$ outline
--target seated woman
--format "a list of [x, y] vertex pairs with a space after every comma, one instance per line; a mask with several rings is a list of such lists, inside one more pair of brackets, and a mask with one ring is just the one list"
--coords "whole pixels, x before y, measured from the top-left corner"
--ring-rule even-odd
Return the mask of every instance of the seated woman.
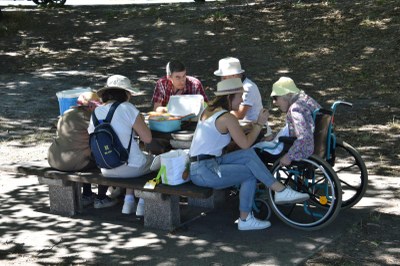
[[314, 132], [315, 126], [313, 118], [313, 112], [321, 107], [316, 101], [302, 91], [299, 90], [292, 79], [287, 77], [281, 77], [278, 81], [273, 84], [271, 96], [273, 100], [273, 104], [279, 107], [281, 111], [286, 113], [286, 122], [288, 130], [288, 136], [296, 138], [291, 146], [286, 152], [284, 156], [281, 154], [275, 155], [271, 155], [268, 153], [268, 149], [265, 149], [259, 154], [263, 161], [268, 162], [272, 162], [280, 158], [280, 164], [285, 166], [290, 165], [292, 161], [296, 161], [307, 158], [313, 154], [314, 150]]
[[[261, 182], [276, 192], [274, 201], [278, 204], [301, 202], [309, 198], [308, 194], [295, 191], [275, 180], [257, 155], [254, 150], [249, 148], [258, 136], [262, 127], [268, 119], [268, 111], [263, 108], [260, 112], [257, 121], [253, 129], [245, 135], [236, 117], [229, 111], [238, 109], [243, 91], [243, 84], [239, 78], [225, 80], [218, 83], [216, 97], [201, 114], [193, 138], [189, 153], [191, 157], [190, 176], [193, 183], [197, 185], [217, 189], [226, 188], [240, 184], [239, 202], [240, 217], [238, 224], [238, 230], [250, 230], [263, 229], [270, 226], [270, 222], [256, 219], [251, 213], [257, 181]], [[222, 150], [229, 142], [233, 139], [241, 149], [231, 153], [222, 154]]]
[[[135, 178], [150, 172], [150, 167], [153, 157], [141, 151], [138, 144], [134, 139], [137, 135], [145, 143], [150, 143], [152, 139], [152, 135], [150, 130], [145, 123], [139, 111], [133, 104], [129, 102], [131, 95], [139, 91], [133, 88], [130, 81], [127, 77], [119, 75], [114, 75], [108, 78], [106, 86], [98, 90], [97, 94], [102, 100], [104, 104], [96, 108], [94, 112], [99, 121], [105, 119], [113, 103], [117, 101], [121, 103], [115, 111], [114, 115], [111, 121], [111, 125], [126, 149], [131, 141], [131, 145], [129, 155], [128, 164], [110, 169], [101, 168], [102, 175], [108, 178]], [[133, 189], [126, 189], [126, 193], [122, 213], [127, 214], [133, 213], [135, 204]], [[136, 216], [143, 216], [144, 210], [144, 204], [143, 199], [140, 199], [137, 205], [136, 212]], [[92, 118], [88, 128], [88, 133], [92, 133], [95, 128]]]

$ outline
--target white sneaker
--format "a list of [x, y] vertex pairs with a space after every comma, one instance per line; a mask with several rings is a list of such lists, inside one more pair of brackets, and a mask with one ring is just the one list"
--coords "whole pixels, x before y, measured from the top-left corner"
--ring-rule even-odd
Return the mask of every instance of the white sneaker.
[[136, 216], [144, 216], [144, 203], [139, 202], [136, 209]]
[[134, 212], [135, 208], [135, 201], [129, 201], [131, 202], [125, 201], [124, 200], [124, 204], [122, 209], [122, 213], [125, 214], [132, 214]]
[[275, 192], [275, 197], [274, 199], [276, 204], [281, 204], [296, 203], [303, 202], [309, 199], [309, 195], [307, 193], [303, 193], [295, 191], [289, 187], [286, 187], [283, 191], [279, 192]]
[[258, 230], [267, 228], [271, 226], [271, 223], [268, 221], [259, 220], [254, 217], [252, 213], [249, 213], [245, 221], [239, 218], [238, 225], [238, 229], [241, 230]]
[[119, 202], [117, 200], [113, 199], [110, 198], [106, 196], [104, 199], [100, 200], [96, 198], [94, 201], [94, 208], [96, 208], [97, 209], [110, 207], [115, 205]]

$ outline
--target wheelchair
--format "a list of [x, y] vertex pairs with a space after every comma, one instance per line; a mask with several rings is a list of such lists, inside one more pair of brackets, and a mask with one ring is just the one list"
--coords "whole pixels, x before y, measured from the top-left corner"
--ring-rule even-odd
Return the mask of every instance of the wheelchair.
[[334, 132], [334, 116], [337, 106], [341, 105], [352, 106], [348, 102], [336, 101], [329, 110], [319, 109], [314, 112], [313, 117], [315, 122], [314, 141], [314, 153], [309, 158], [293, 162], [288, 166], [279, 166], [279, 157], [286, 153], [296, 138], [282, 137], [278, 140], [284, 144], [284, 152], [276, 156], [266, 155], [260, 150], [256, 150], [260, 157], [270, 170], [273, 176], [285, 185], [295, 190], [310, 194], [310, 199], [303, 203], [279, 205], [274, 203], [274, 191], [261, 187], [256, 192], [256, 196], [253, 206], [253, 214], [260, 219], [268, 219], [271, 214], [271, 210], [285, 223], [294, 228], [305, 230], [316, 230], [326, 226], [334, 220], [341, 209], [349, 208], [358, 202], [364, 194], [367, 186], [368, 175], [364, 162], [356, 149], [349, 144], [337, 138]]

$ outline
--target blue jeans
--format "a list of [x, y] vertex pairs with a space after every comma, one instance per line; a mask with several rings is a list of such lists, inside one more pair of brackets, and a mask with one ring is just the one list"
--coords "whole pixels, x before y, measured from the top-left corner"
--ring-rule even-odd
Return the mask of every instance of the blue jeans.
[[239, 202], [239, 210], [243, 212], [250, 212], [252, 209], [257, 180], [269, 187], [276, 181], [253, 149], [251, 149], [239, 150], [211, 159], [191, 163], [190, 172], [190, 177], [193, 183], [199, 186], [208, 187], [216, 189], [222, 189], [237, 185], [240, 185]]

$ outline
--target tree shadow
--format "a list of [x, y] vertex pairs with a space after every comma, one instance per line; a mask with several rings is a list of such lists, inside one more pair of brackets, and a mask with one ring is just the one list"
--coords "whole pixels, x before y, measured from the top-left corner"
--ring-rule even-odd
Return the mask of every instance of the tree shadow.
[[[268, 102], [272, 83], [283, 75], [291, 76], [299, 86], [325, 106], [329, 106], [336, 98], [354, 103], [353, 109], [344, 111], [337, 117], [345, 119], [338, 129], [349, 142], [361, 150], [366, 161], [373, 162], [378, 153], [382, 164], [378, 165], [371, 164], [373, 172], [393, 175], [392, 165], [396, 165], [398, 158], [391, 150], [399, 150], [399, 94], [395, 93], [400, 83], [397, 63], [399, 59], [399, 17], [396, 12], [399, 4], [394, 0], [381, 4], [376, 1], [341, 1], [321, 3], [321, 1], [278, 1], [266, 3], [258, 0], [255, 5], [219, 2], [204, 5], [190, 4], [65, 7], [61, 9], [39, 9], [26, 6], [22, 12], [18, 8], [3, 10], [4, 16], [2, 23], [8, 30], [1, 30], [0, 79], [0, 95], [5, 103], [0, 108], [1, 118], [1, 140], [20, 139], [26, 146], [38, 139], [49, 140], [54, 132], [51, 128], [58, 114], [57, 91], [80, 86], [87, 86], [97, 89], [103, 85], [109, 75], [118, 73], [128, 76], [143, 93], [131, 100], [143, 111], [150, 110], [152, 93], [155, 81], [165, 73], [165, 65], [172, 58], [178, 58], [186, 63], [189, 75], [199, 77], [204, 86], [215, 87], [218, 80], [212, 73], [217, 67], [219, 58], [231, 55], [240, 58], [247, 75], [257, 83], [262, 93], [264, 103]], [[280, 114], [272, 112], [272, 118], [276, 121], [282, 119]], [[208, 96], [213, 97], [212, 91], [207, 91]]]
[[[20, 181], [15, 188], [1, 194], [2, 218], [0, 230], [2, 237], [0, 252], [0, 258], [3, 262], [24, 260], [44, 265], [53, 264], [112, 264], [139, 263], [145, 265], [165, 264], [184, 265], [191, 263], [198, 265], [211, 265], [216, 264], [233, 265], [253, 263], [285, 265], [299, 263], [321, 248], [347, 233], [358, 222], [368, 216], [373, 206], [348, 210], [340, 214], [331, 225], [317, 231], [301, 231], [286, 226], [273, 215], [271, 219], [272, 227], [266, 230], [243, 232], [238, 231], [235, 223], [238, 213], [238, 205], [237, 198], [228, 198], [225, 205], [206, 214], [173, 232], [144, 228], [143, 221], [120, 213], [121, 204], [114, 208], [101, 209], [87, 208], [85, 212], [72, 217], [63, 217], [49, 213], [47, 186], [35, 184], [36, 177], [30, 175], [24, 182]], [[199, 210], [195, 208], [189, 208], [182, 205], [182, 216], [185, 220]], [[375, 191], [370, 188], [371, 197], [381, 193], [381, 189]], [[16, 182], [15, 177], [11, 176], [9, 182]], [[388, 195], [397, 193], [387, 191]], [[392, 252], [388, 246], [387, 252]]]

